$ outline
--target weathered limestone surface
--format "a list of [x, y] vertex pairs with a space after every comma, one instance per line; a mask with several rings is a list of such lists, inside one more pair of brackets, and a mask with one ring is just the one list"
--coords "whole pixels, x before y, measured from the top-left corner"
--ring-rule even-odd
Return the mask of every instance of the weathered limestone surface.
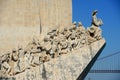
[[0, 0], [0, 52], [1, 50], [0, 56], [4, 51], [9, 50], [10, 50], [15, 47], [19, 45], [20, 44], [27, 44], [27, 41], [31, 40], [31, 37], [35, 36], [39, 36], [40, 32], [43, 37], [49, 30], [60, 27], [59, 28], [63, 26], [70, 26], [72, 22], [72, 1], [70, 0]]
[[[66, 54], [64, 54], [58, 57], [59, 58], [52, 59], [48, 62], [42, 63], [40, 63], [40, 65], [36, 67], [34, 67], [30, 69], [26, 69], [25, 72], [18, 74], [14, 76], [15, 80], [30, 80], [28, 79], [33, 80], [69, 80], [67, 79], [72, 80], [76, 80], [78, 77], [88, 64], [93, 58], [96, 54], [103, 46], [105, 44], [105, 40], [103, 39], [96, 41], [89, 45], [85, 45], [84, 47], [80, 48], [79, 48], [75, 50], [70, 53]], [[14, 80], [13, 78], [12, 80]]]
[[[55, 59], [53, 59], [48, 62], [44, 63], [42, 63], [38, 66], [32, 69], [28, 70], [27, 70], [23, 73], [19, 75], [16, 75], [16, 80], [25, 80], [23, 79], [27, 80], [27, 78], [34, 78], [30, 80], [69, 80], [67, 79], [72, 80], [76, 80], [81, 73], [91, 60], [96, 54], [105, 43], [105, 40], [103, 39], [100, 40], [95, 42], [90, 45], [87, 45], [79, 49], [74, 50], [73, 52], [67, 54], [63, 54], [63, 55]], [[22, 78], [21, 76], [22, 74]]]

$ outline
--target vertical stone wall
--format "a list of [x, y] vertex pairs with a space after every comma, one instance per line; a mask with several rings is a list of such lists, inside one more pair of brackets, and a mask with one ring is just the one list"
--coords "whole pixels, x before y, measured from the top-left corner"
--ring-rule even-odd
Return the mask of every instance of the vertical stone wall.
[[[70, 26], [72, 22], [72, 1], [70, 0], [0, 0], [0, 51], [1, 53], [7, 50], [11, 50], [11, 49], [16, 47], [19, 44], [23, 45], [28, 43], [27, 42], [34, 36], [39, 36], [40, 32], [43, 37], [47, 32], [47, 31], [52, 29], [55, 28], [67, 26]], [[40, 26], [41, 24], [41, 28]]]
[[72, 22], [72, 4], [71, 0], [39, 0], [41, 1], [40, 6], [40, 16], [42, 28], [42, 33], [45, 33], [49, 30], [54, 28], [58, 28], [59, 26], [59, 28], [65, 26], [70, 26], [70, 25]]

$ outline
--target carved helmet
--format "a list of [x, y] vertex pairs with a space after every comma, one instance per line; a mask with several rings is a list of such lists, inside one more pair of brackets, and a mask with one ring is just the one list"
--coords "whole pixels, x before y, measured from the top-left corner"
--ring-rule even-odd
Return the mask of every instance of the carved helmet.
[[81, 22], [78, 22], [78, 27], [83, 25], [82, 24]]
[[15, 47], [14, 49], [13, 47], [12, 53], [15, 53], [16, 51]]
[[89, 29], [90, 33], [94, 33], [95, 31], [96, 30], [92, 27], [90, 28]]
[[77, 24], [75, 20], [73, 23], [73, 25], [76, 25]]

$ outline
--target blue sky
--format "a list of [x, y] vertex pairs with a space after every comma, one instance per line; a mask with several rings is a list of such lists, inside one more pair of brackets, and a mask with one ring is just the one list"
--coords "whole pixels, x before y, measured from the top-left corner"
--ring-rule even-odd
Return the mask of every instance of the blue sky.
[[[91, 15], [93, 10], [98, 10], [98, 12], [97, 17], [102, 19], [104, 24], [101, 27], [103, 31], [103, 36], [106, 40], [107, 44], [105, 48], [101, 54], [100, 57], [102, 57], [118, 51], [120, 51], [120, 0], [72, 0], [73, 2], [73, 21], [78, 21], [76, 22], [81, 21], [83, 25], [83, 26], [88, 27], [91, 25], [91, 17], [92, 19]], [[115, 65], [116, 66], [118, 66], [117, 62]], [[111, 79], [107, 79], [109, 80], [113, 80], [112, 77]], [[104, 79], [105, 80], [103, 77], [102, 80]], [[99, 80], [98, 78], [97, 80]], [[107, 65], [106, 66], [107, 68]]]

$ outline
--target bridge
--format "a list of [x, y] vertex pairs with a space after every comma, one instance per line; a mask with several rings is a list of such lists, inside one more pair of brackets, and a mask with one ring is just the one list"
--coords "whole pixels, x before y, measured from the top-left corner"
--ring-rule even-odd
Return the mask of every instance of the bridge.
[[[92, 71], [91, 69], [89, 73], [120, 73], [120, 63], [119, 65], [120, 59], [120, 51], [118, 51], [116, 52], [111, 54], [104, 57], [98, 58], [95, 65], [93, 66]], [[106, 67], [108, 69], [105, 69]], [[103, 67], [104, 69], [102, 69]], [[117, 70], [116, 71], [116, 69], [117, 69]]]
[[[97, 75], [98, 74], [102, 74], [106, 75], [110, 73], [111, 74], [120, 74], [120, 51], [117, 51], [113, 53], [103, 57], [97, 59], [94, 65], [89, 72], [89, 73], [87, 74], [92, 76], [92, 74]], [[89, 80], [91, 78], [87, 79]], [[85, 80], [87, 80], [86, 78]]]

